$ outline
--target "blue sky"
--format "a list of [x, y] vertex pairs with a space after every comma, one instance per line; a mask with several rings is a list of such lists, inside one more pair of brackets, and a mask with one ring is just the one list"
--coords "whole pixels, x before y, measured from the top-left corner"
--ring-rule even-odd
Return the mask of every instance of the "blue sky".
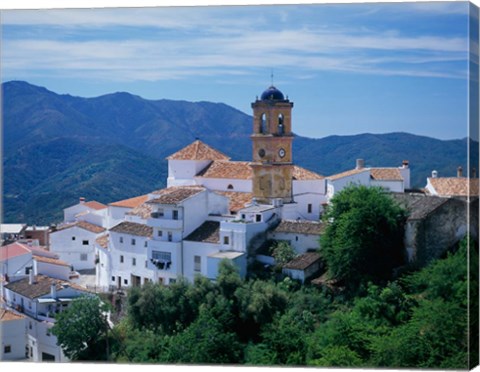
[[165, 99], [223, 102], [251, 115], [250, 104], [270, 85], [272, 70], [274, 84], [294, 102], [293, 120], [294, 130], [297, 134], [313, 137], [367, 133], [407, 132], [444, 139], [467, 137], [468, 108], [467, 104], [469, 47], [468, 30], [468, 2], [446, 2], [424, 3], [407, 2], [403, 3], [362, 3], [340, 4], [177, 7], [80, 9], [2, 10], [2, 15], [1, 81], [24, 80], [59, 93], [90, 97], [121, 91], [125, 91], [150, 99]]

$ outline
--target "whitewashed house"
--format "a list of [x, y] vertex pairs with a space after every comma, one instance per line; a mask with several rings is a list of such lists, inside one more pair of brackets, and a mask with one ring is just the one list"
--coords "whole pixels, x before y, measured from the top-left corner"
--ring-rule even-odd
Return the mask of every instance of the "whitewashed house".
[[64, 223], [72, 223], [81, 220], [89, 222], [97, 225], [104, 226], [106, 222], [107, 214], [107, 206], [103, 204], [96, 201], [90, 201], [86, 202], [85, 198], [81, 197], [78, 204], [72, 206], [64, 209]]
[[50, 250], [58, 255], [60, 259], [72, 265], [75, 270], [95, 269], [95, 240], [107, 230], [103, 227], [84, 221], [77, 221], [77, 222], [66, 224], [58, 227], [50, 233]]
[[[153, 272], [148, 266], [148, 245], [152, 237], [152, 227], [139, 223], [124, 221], [109, 230], [108, 247], [109, 254], [103, 252], [105, 248], [99, 251], [99, 265], [106, 264], [110, 266], [110, 277], [109, 286], [118, 288], [143, 285], [145, 282], [154, 280]], [[105, 284], [100, 280], [99, 284]]]
[[117, 225], [125, 220], [125, 216], [129, 213], [143, 204], [148, 200], [148, 195], [143, 195], [135, 197], [115, 202], [108, 204], [107, 221], [107, 225], [103, 227], [110, 228]]
[[0, 264], [1, 266], [0, 271], [1, 279], [8, 281], [16, 280], [26, 276], [30, 267], [32, 266], [32, 260], [33, 256], [32, 252], [28, 247], [28, 246], [18, 242], [16, 242], [4, 246], [0, 246]]
[[277, 241], [283, 241], [288, 243], [299, 255], [310, 251], [315, 251], [319, 249], [320, 245], [319, 239], [324, 229], [324, 224], [318, 221], [294, 220], [282, 220], [278, 226], [268, 233], [268, 238]]
[[284, 265], [282, 269], [282, 273], [290, 277], [303, 283], [307, 280], [319, 273], [322, 268], [321, 256], [317, 253], [313, 252], [307, 252], [296, 257], [285, 265]]
[[464, 177], [462, 167], [457, 167], [457, 177], [439, 177], [438, 172], [436, 171], [432, 171], [432, 176], [427, 178], [427, 183], [425, 187], [426, 194], [428, 195], [444, 197], [479, 197], [479, 180], [474, 173], [471, 177]]
[[332, 175], [326, 178], [327, 197], [329, 201], [334, 195], [350, 185], [360, 185], [369, 187], [374, 186], [381, 187], [390, 192], [403, 192], [410, 187], [410, 170], [408, 161], [403, 161], [401, 166], [397, 168], [393, 167], [389, 168], [381, 167], [365, 167], [364, 159], [357, 159], [356, 168], [338, 174]]
[[90, 293], [84, 288], [67, 281], [60, 280], [43, 275], [34, 275], [32, 270], [27, 277], [8, 284], [4, 286], [4, 300], [6, 308], [25, 316], [25, 325], [26, 343], [23, 350], [27, 347], [29, 360], [36, 362], [43, 361], [51, 361], [64, 362], [68, 361], [60, 347], [57, 344], [57, 339], [51, 332], [51, 328], [55, 322], [54, 314], [62, 311], [67, 308], [73, 299], [83, 295], [87, 295]]
[[13, 311], [0, 308], [0, 361], [19, 361], [27, 359], [26, 352], [27, 337], [26, 336], [26, 317], [23, 315]]

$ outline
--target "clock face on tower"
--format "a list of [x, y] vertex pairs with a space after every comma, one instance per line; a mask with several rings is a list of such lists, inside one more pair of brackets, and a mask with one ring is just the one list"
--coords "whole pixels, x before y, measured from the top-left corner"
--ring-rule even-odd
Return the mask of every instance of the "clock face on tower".
[[258, 154], [260, 157], [264, 157], [265, 155], [265, 151], [264, 149], [260, 149], [258, 152]]
[[283, 158], [284, 157], [286, 153], [284, 149], [282, 148], [281, 147], [278, 151], [278, 156], [279, 154], [280, 158]]

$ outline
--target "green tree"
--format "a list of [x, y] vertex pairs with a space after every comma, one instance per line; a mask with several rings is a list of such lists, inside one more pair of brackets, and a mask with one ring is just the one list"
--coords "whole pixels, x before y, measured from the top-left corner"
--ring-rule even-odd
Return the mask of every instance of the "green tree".
[[233, 332], [225, 331], [222, 324], [207, 310], [202, 310], [196, 320], [180, 333], [170, 337], [167, 351], [162, 358], [163, 362], [172, 363], [213, 364], [227, 363], [231, 364], [236, 363], [241, 363], [243, 360], [242, 346]]
[[343, 281], [348, 288], [355, 289], [363, 282], [370, 280], [376, 281], [390, 278], [394, 267], [401, 265], [404, 259], [403, 237], [404, 231], [403, 226], [405, 218], [405, 211], [387, 194], [381, 188], [360, 186], [349, 186], [334, 196], [324, 215], [324, 221], [327, 227], [321, 238], [321, 249], [323, 257], [327, 265], [330, 277]]
[[96, 296], [83, 296], [73, 300], [69, 307], [56, 316], [55, 323], [52, 328], [52, 332], [57, 338], [58, 345], [61, 347], [65, 355], [72, 360], [104, 360], [108, 358], [107, 339], [109, 328], [106, 314], [107, 306]]
[[275, 260], [277, 269], [281, 269], [287, 263], [297, 256], [296, 252], [291, 246], [288, 242], [283, 241], [279, 241], [271, 248], [271, 252], [272, 256]]

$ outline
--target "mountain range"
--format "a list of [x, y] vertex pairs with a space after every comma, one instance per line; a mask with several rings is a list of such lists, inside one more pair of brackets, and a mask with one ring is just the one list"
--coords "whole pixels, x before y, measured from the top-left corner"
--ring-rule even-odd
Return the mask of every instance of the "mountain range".
[[[163, 100], [148, 100], [132, 94], [121, 92], [90, 98], [61, 95], [23, 81], [11, 81], [2, 84], [3, 138], [3, 216], [5, 222], [20, 222], [46, 224], [61, 220], [63, 208], [75, 204], [80, 196], [106, 203], [143, 194], [165, 186], [167, 171], [166, 157], [198, 138], [236, 160], [249, 160], [251, 156], [251, 143], [252, 117], [232, 107], [221, 103]], [[347, 136], [332, 136], [316, 139], [296, 135], [293, 144], [294, 163], [326, 176], [354, 168], [356, 158], [364, 158], [366, 166], [400, 166], [403, 160], [409, 160], [412, 174], [412, 186], [423, 187], [432, 170], [437, 170], [440, 176], [454, 176], [458, 166], [467, 167], [467, 139], [443, 140], [405, 133], [367, 134]], [[478, 143], [472, 147], [471, 158], [477, 160], [470, 165], [478, 168]], [[295, 117], [293, 111], [293, 128], [295, 128]]]

